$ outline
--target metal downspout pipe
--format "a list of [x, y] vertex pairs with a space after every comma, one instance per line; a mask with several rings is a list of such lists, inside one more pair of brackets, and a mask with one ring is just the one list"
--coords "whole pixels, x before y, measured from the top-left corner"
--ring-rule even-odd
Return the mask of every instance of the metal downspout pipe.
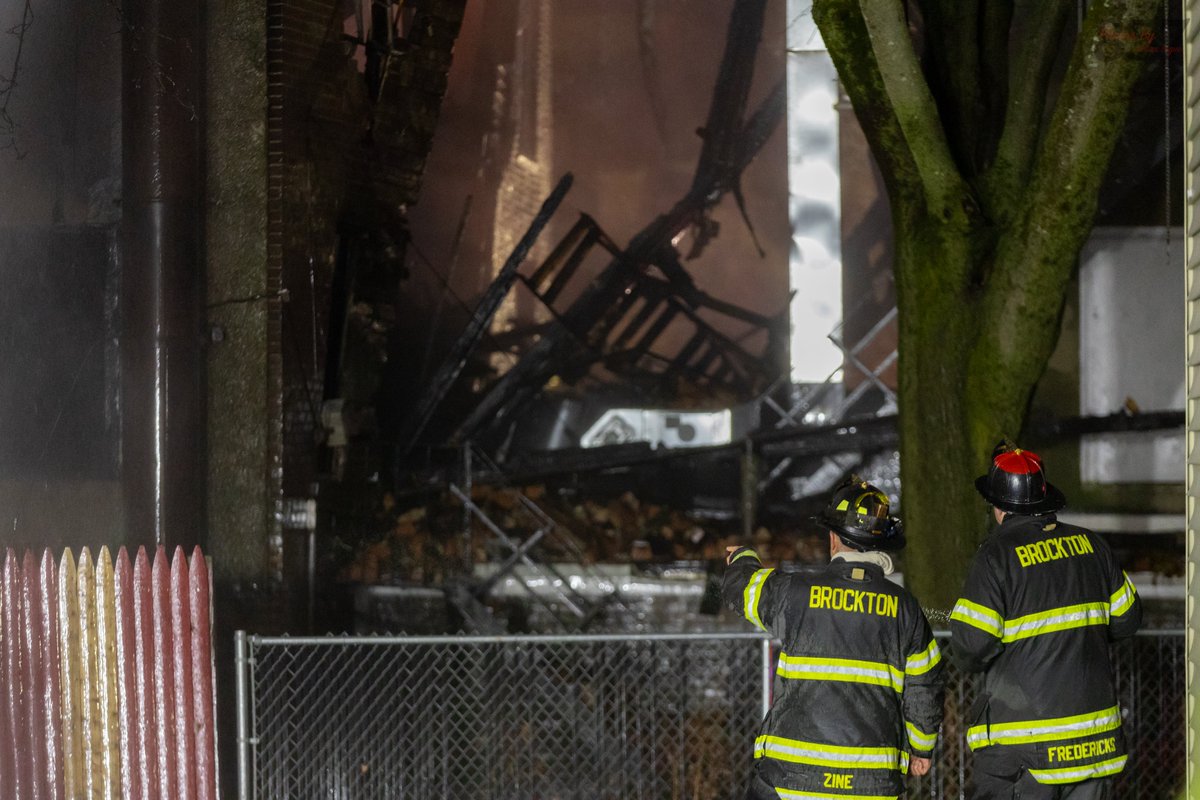
[[121, 357], [121, 469], [126, 531], [131, 543], [203, 544], [205, 501], [205, 408], [202, 330], [204, 293], [202, 250], [202, 41], [201, 6], [196, 0], [124, 0], [121, 11], [123, 46], [122, 82]]

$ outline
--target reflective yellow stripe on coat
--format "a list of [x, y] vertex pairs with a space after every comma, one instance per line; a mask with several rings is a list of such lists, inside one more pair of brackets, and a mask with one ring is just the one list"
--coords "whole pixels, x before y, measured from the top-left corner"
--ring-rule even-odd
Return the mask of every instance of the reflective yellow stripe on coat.
[[1130, 580], [1127, 574], [1123, 572], [1124, 581], [1121, 587], [1111, 595], [1109, 606], [1109, 613], [1111, 617], [1121, 616], [1131, 607], [1136, 597], [1136, 589]]
[[1116, 758], [1083, 766], [1051, 769], [1029, 769], [1030, 774], [1041, 784], [1055, 784], [1072, 783], [1086, 779], [1103, 777], [1113, 775], [1122, 771], [1126, 763], [1127, 756], [1121, 756]]
[[807, 765], [850, 769], [879, 769], [898, 770], [907, 773], [910, 754], [893, 747], [852, 747], [810, 742], [763, 734], [755, 740], [754, 758], [768, 758]]
[[734, 556], [729, 563], [732, 564], [745, 557], [752, 557], [757, 560], [761, 560], [756, 551], [750, 549], [746, 549]]
[[[1007, 643], [1051, 633], [1096, 625], [1108, 625], [1112, 603], [1094, 602], [1054, 608], [1007, 620], [990, 608], [960, 598], [950, 618], [972, 626]], [[1132, 603], [1131, 597], [1122, 612]]]
[[909, 743], [914, 750], [924, 751], [928, 751], [933, 749], [936, 743], [937, 735], [936, 731], [932, 733], [927, 733], [917, 727], [911, 722], [906, 720], [905, 724]]
[[1095, 735], [1118, 728], [1121, 724], [1120, 708], [1115, 706], [1100, 711], [1067, 717], [974, 726], [968, 729], [968, 744], [972, 750], [989, 745], [1011, 745], [1074, 739]]
[[1000, 638], [1003, 632], [1004, 622], [998, 612], [975, 602], [960, 598], [952, 610], [951, 619], [973, 626], [984, 632], [996, 637]]
[[744, 617], [761, 630], [767, 630], [760, 618], [758, 608], [762, 593], [763, 585], [774, 569], [760, 569], [753, 574], [744, 591]]
[[789, 679], [838, 681], [882, 686], [891, 688], [898, 692], [902, 692], [904, 687], [904, 673], [897, 668], [887, 663], [852, 659], [792, 656], [781, 652], [776, 673], [781, 677]]
[[912, 676], [924, 674], [937, 665], [941, 660], [940, 648], [932, 638], [924, 651], [908, 657], [906, 661], [905, 674]]
[[855, 800], [898, 800], [898, 796], [859, 795], [835, 794], [796, 790], [781, 788], [775, 788], [776, 793], [781, 800], [821, 800], [846, 800], [851, 797]]
[[1004, 621], [1002, 641], [1007, 643], [1049, 633], [1094, 625], [1107, 625], [1109, 618], [1109, 605], [1097, 602], [1055, 608]]

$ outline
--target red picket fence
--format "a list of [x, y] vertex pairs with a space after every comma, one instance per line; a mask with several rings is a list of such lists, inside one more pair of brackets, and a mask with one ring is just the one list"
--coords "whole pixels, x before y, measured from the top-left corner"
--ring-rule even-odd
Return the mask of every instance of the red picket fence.
[[217, 800], [214, 670], [211, 645], [209, 568], [198, 547], [189, 560], [179, 547], [170, 560], [161, 546], [151, 562], [143, 547], [132, 561], [123, 547], [114, 562], [105, 546], [94, 561], [87, 547], [76, 558], [67, 550], [56, 565], [48, 549], [38, 562], [28, 550], [21, 559], [9, 548], [0, 575], [0, 797], [11, 800]]

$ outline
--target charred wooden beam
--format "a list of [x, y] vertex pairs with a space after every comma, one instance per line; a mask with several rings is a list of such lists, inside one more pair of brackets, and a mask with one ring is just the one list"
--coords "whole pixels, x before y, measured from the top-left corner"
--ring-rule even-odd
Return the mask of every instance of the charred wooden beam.
[[[721, 300], [702, 290], [696, 289], [690, 296], [682, 298], [693, 308], [708, 308], [729, 317], [763, 328], [769, 328], [778, 323], [777, 319], [744, 308], [728, 301]], [[644, 276], [643, 283], [645, 292], [655, 283], [665, 287], [669, 286], [668, 282], [651, 276]]]
[[457, 442], [471, 437], [484, 427], [505, 423], [526, 399], [538, 391], [558, 370], [560, 366], [578, 355], [579, 344], [566, 330], [588, 331], [588, 341], [603, 341], [618, 320], [605, 319], [615, 298], [638, 283], [628, 266], [663, 262], [662, 254], [672, 248], [672, 240], [717, 204], [725, 193], [736, 186], [740, 175], [784, 115], [783, 91], [778, 85], [747, 122], [744, 116], [763, 19], [764, 0], [737, 0], [732, 9], [722, 64], [703, 135], [705, 139], [692, 187], [674, 206], [633, 237], [622, 258], [615, 258], [562, 315], [568, 325], [560, 332], [547, 335], [489, 390], [452, 438]]
[[1059, 419], [1047, 419], [1031, 425], [1030, 435], [1039, 440], [1045, 439], [1049, 440], [1074, 439], [1087, 434], [1121, 432], [1163, 430], [1183, 427], [1185, 423], [1185, 411], [1161, 411], [1132, 413], [1124, 410], [1113, 414], [1101, 416], [1082, 416]]
[[648, 287], [640, 294], [644, 304], [627, 323], [621, 332], [612, 343], [611, 349], [615, 351], [625, 349], [633, 338], [650, 320], [662, 307], [663, 296], [654, 292], [652, 288]]
[[648, 352], [650, 348], [668, 326], [672, 323], [679, 313], [678, 309], [673, 306], [668, 305], [633, 347], [633, 351], [639, 353]]
[[589, 233], [597, 227], [596, 221], [587, 214], [580, 214], [580, 217], [567, 234], [563, 237], [550, 254], [527, 281], [531, 289], [538, 293], [546, 291], [543, 285], [559, 271], [564, 263]]
[[566, 173], [545, 201], [481, 300], [466, 328], [455, 343], [410, 417], [397, 441], [400, 458], [408, 455], [427, 425], [434, 412], [458, 377], [516, 279], [517, 271], [570, 188], [573, 180], [572, 173]]

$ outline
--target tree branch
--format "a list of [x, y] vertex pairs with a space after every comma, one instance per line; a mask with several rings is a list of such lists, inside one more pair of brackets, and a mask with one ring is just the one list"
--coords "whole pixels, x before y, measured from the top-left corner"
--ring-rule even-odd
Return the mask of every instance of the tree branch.
[[[927, 241], [943, 240], [953, 249], [975, 224], [975, 201], [952, 161], [932, 97], [920, 71], [899, 0], [814, 0], [813, 15], [886, 183], [897, 238], [902, 230]], [[905, 258], [898, 255], [895, 263], [897, 286], [926, 286], [931, 290], [958, 293], [967, 288], [972, 258], [939, 260]], [[884, 13], [888, 19], [867, 23], [871, 13]]]
[[[978, 151], [980, 169], [986, 169], [993, 161], [1004, 124], [1005, 112], [1009, 96], [1009, 75], [1010, 61], [1009, 48], [1014, 12], [1014, 0], [984, 0], [979, 40], [982, 90], [982, 131]], [[1027, 87], [1019, 86], [1020, 91], [1027, 91]]]
[[1162, 8], [1160, 0], [1094, 0], [1074, 49], [1059, 98], [1037, 158], [1026, 202], [1020, 206], [1019, 219], [999, 238], [993, 270], [985, 287], [981, 315], [981, 334], [973, 351], [968, 379], [968, 402], [985, 411], [981, 418], [1002, 419], [1014, 409], [1021, 414], [1055, 344], [1065, 289], [1078, 254], [1093, 226], [1099, 191], [1116, 143], [1124, 127], [1132, 87], [1144, 65], [1137, 32], [1152, 28]]
[[922, 183], [928, 210], [936, 218], [948, 222], [964, 213], [962, 202], [965, 193], [969, 194], [951, 155], [935, 102], [922, 73], [912, 46], [902, 3], [897, 0], [860, 0], [860, 5], [884, 88]]
[[857, 0], [814, 0], [812, 14], [835, 66], [842, 86], [851, 100], [857, 118], [870, 144], [893, 203], [894, 214], [902, 210], [896, 206], [903, 198], [923, 195], [923, 188], [917, 166], [884, 84], [867, 27]]
[[1000, 224], [1009, 221], [1021, 202], [1021, 190], [1026, 184], [1036, 151], [1045, 107], [1048, 80], [1059, 51], [1058, 46], [1073, 8], [1071, 3], [1040, 0], [1019, 0], [1015, 16], [1019, 23], [1020, 44], [1016, 49], [1009, 76], [1009, 85], [1018, 90], [1010, 92], [1003, 120], [1003, 132], [992, 164], [980, 182], [980, 197], [987, 217]]
[[957, 166], [968, 181], [976, 174], [978, 163], [978, 140], [987, 133], [980, 124], [983, 100], [981, 68], [984, 63], [980, 37], [980, 0], [921, 0], [920, 5], [924, 25], [926, 70], [931, 91], [944, 122], [943, 128]]

